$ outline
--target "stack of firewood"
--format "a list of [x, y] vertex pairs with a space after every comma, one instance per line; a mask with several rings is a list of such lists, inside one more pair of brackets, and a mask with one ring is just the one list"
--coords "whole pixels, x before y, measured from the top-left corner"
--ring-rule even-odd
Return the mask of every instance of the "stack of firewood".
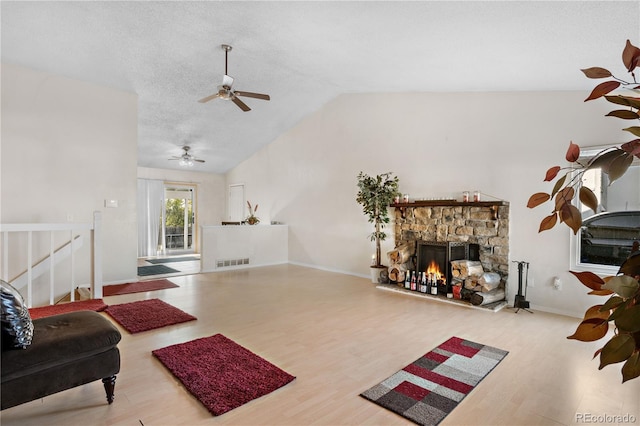
[[396, 283], [399, 285], [403, 285], [408, 271], [412, 269], [412, 258], [415, 252], [415, 244], [411, 244], [406, 242], [396, 247], [394, 250], [388, 252], [387, 255], [389, 260], [388, 275], [391, 283]]
[[462, 291], [454, 291], [454, 296], [459, 293], [462, 298], [469, 299], [472, 304], [477, 305], [482, 305], [505, 299], [505, 294], [500, 275], [494, 272], [485, 272], [480, 261], [461, 260], [451, 261], [452, 285], [462, 287]]

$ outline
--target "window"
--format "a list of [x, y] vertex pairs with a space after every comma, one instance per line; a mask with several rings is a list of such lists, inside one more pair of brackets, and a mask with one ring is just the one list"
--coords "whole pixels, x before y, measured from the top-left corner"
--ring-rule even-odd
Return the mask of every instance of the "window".
[[[587, 270], [604, 275], [615, 275], [618, 271], [619, 267], [629, 254], [634, 241], [640, 241], [640, 163], [636, 160], [627, 171], [623, 177], [610, 184], [607, 174], [600, 169], [587, 170], [582, 177], [582, 184], [593, 191], [598, 200], [598, 208], [596, 214], [588, 207], [581, 205], [577, 206], [582, 213], [582, 227], [576, 235], [571, 234], [571, 269], [577, 271]], [[602, 150], [597, 148], [583, 152], [583, 161], [587, 161]]]

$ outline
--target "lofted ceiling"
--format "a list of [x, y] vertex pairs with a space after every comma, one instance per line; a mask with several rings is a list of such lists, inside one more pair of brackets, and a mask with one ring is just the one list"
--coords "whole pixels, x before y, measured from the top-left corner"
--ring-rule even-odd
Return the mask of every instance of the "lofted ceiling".
[[[149, 168], [181, 168], [177, 161], [167, 160], [182, 153], [180, 146], [190, 145], [193, 154], [207, 163], [196, 163], [192, 170], [224, 174], [341, 93], [401, 92], [589, 90], [594, 86], [578, 69], [600, 65], [624, 75], [620, 57], [626, 39], [640, 45], [640, 1], [443, 1], [321, 2], [168, 1], [164, 2], [60, 1], [32, 2], [0, 1], [2, 61], [136, 93], [139, 101], [138, 124], [138, 165]], [[235, 78], [234, 89], [270, 94], [271, 101], [241, 98], [253, 110], [244, 112], [231, 102], [218, 99], [203, 104], [196, 101], [217, 91], [225, 71], [223, 44], [234, 46], [229, 55], [229, 74]]]

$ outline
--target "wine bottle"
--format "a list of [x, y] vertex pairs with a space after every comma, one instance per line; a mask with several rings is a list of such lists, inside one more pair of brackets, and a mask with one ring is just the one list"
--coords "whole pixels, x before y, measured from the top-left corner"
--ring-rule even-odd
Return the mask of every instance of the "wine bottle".
[[426, 293], [427, 291], [427, 284], [426, 273], [424, 272], [422, 272], [420, 287], [420, 292], [422, 293]]
[[416, 290], [417, 282], [416, 271], [413, 272], [411, 280], [411, 285], [410, 289], [414, 291]]
[[437, 295], [438, 293], [438, 286], [437, 277], [435, 273], [434, 273], [432, 277], [432, 284], [430, 290], [431, 295]]

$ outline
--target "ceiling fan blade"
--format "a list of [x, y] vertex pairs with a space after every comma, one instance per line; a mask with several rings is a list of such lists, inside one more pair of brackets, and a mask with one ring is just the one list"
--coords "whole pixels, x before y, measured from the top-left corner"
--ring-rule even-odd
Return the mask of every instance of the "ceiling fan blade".
[[193, 161], [200, 162], [200, 163], [204, 163], [205, 161], [206, 160], [196, 159], [194, 157]]
[[265, 100], [270, 100], [270, 96], [266, 94], [262, 94], [249, 92], [241, 91], [236, 91], [234, 92], [236, 96], [241, 96], [255, 98]]
[[220, 96], [220, 94], [219, 93], [215, 93], [215, 94], [208, 96], [197, 101], [201, 103], [205, 103], [210, 101]]
[[247, 105], [235, 96], [234, 96], [231, 98], [234, 103], [244, 111], [246, 112], [251, 110]]

